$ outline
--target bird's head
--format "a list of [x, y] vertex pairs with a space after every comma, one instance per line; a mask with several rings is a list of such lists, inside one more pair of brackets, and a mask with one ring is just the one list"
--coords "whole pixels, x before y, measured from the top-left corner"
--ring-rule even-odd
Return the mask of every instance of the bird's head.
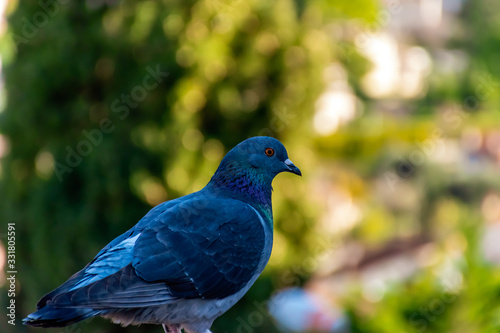
[[224, 193], [264, 208], [271, 217], [271, 196], [272, 188], [271, 184], [275, 176], [282, 172], [289, 172], [301, 176], [301, 172], [291, 161], [288, 157], [287, 151], [281, 142], [271, 137], [253, 137], [240, 143], [226, 154], [212, 178], [207, 187], [210, 190]]
[[276, 139], [269, 137], [259, 136], [261, 137], [253, 137], [243, 141], [236, 146], [226, 155], [221, 163], [231, 163], [235, 167], [249, 170], [267, 178], [269, 177], [273, 178], [278, 174], [282, 172], [290, 172], [301, 176], [301, 172], [291, 161], [288, 157], [287, 151], [281, 142]]
[[288, 157], [287, 151], [281, 142], [274, 138], [261, 136], [262, 137], [252, 137], [240, 143], [227, 153], [223, 159], [212, 180], [215, 182], [230, 182], [244, 176], [252, 181], [265, 183], [270, 185], [275, 176], [282, 172], [289, 172], [301, 176], [301, 172], [291, 161]]

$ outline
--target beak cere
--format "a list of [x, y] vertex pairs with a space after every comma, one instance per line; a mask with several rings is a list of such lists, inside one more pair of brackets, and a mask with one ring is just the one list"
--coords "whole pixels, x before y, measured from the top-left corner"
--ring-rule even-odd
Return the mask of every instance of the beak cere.
[[299, 168], [296, 167], [290, 159], [286, 159], [284, 162], [287, 168], [285, 171], [293, 173], [297, 175], [302, 176], [302, 174]]

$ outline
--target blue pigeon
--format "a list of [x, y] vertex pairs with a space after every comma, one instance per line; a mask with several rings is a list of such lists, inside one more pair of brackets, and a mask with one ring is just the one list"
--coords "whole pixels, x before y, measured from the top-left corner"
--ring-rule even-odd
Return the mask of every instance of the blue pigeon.
[[152, 209], [132, 228], [111, 242], [100, 251], [91, 262], [56, 289], [46, 295], [38, 302], [36, 311], [23, 320], [24, 324], [40, 327], [63, 327], [94, 316], [102, 316], [122, 325], [161, 324], [166, 332], [209, 333], [214, 320], [233, 306], [250, 288], [264, 269], [271, 255], [273, 236], [273, 222], [271, 196], [273, 178], [282, 171], [301, 175], [301, 171], [289, 160], [285, 147], [277, 140], [269, 137], [253, 137], [240, 143], [225, 156], [208, 184], [200, 191], [160, 204]]

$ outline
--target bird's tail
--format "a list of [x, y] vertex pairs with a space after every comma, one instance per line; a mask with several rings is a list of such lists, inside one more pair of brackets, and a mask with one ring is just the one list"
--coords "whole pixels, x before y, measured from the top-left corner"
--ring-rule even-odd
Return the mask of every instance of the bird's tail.
[[46, 305], [35, 312], [27, 316], [22, 322], [26, 325], [37, 327], [64, 327], [76, 323], [80, 321], [100, 314], [102, 311], [86, 308], [59, 308]]

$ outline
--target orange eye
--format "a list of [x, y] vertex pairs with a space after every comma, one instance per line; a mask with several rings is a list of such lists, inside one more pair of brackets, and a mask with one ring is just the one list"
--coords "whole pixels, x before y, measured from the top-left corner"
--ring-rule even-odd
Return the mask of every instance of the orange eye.
[[270, 148], [266, 148], [265, 150], [265, 154], [268, 156], [273, 156], [274, 154], [274, 149]]

